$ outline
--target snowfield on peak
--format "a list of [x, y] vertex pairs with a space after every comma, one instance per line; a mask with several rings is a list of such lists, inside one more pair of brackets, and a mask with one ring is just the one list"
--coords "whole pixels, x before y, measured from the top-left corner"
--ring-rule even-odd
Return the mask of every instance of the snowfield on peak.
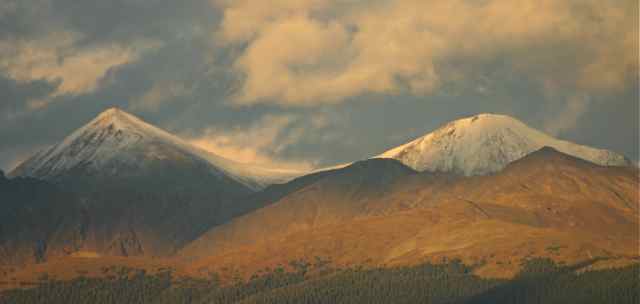
[[561, 152], [604, 166], [626, 166], [632, 163], [625, 157], [608, 150], [593, 148], [557, 139], [530, 127], [518, 120], [505, 115], [491, 114], [480, 114], [475, 116], [461, 119], [451, 122], [426, 135], [376, 156], [378, 158], [392, 158], [400, 161], [416, 170], [421, 171], [453, 172], [469, 176], [486, 174], [499, 171], [510, 163], [546, 146], [551, 147]]
[[[296, 171], [275, 169], [238, 163], [194, 146], [174, 135], [150, 124], [131, 114], [116, 108], [112, 108], [103, 112], [87, 124], [73, 132], [59, 143], [34, 155], [11, 172], [10, 176], [27, 176], [45, 179], [51, 178], [80, 166], [84, 168], [98, 172], [115, 174], [117, 170], [125, 170], [129, 168], [140, 168], [147, 159], [161, 159], [169, 157], [183, 157], [187, 155], [204, 160], [213, 166], [212, 170], [217, 174], [224, 174], [254, 190], [259, 190], [271, 184], [286, 182], [305, 173]], [[182, 151], [179, 156], [169, 151]], [[169, 150], [162, 147], [171, 147]]]

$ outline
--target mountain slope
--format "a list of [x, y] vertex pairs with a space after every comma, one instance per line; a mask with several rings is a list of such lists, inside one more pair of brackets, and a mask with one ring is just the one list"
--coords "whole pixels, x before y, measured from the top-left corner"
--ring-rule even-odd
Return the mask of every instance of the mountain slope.
[[629, 160], [620, 155], [610, 151], [588, 147], [557, 139], [527, 126], [523, 123], [509, 116], [493, 114], [480, 114], [475, 116], [461, 119], [451, 122], [426, 135], [383, 153], [376, 157], [397, 159], [418, 171], [429, 171], [452, 172], [468, 175], [480, 175], [495, 172], [502, 169], [508, 164], [524, 156], [545, 146], [552, 147], [559, 151], [600, 165], [613, 166], [626, 166], [632, 164]]
[[[0, 170], [0, 266], [16, 265], [44, 261], [46, 255], [62, 255], [74, 249], [83, 232], [83, 225], [84, 214], [79, 200], [73, 195], [50, 183], [32, 178], [24, 178], [6, 179]], [[47, 242], [46, 241], [56, 239], [55, 245]]]
[[[283, 186], [287, 189], [289, 193], [279, 193], [279, 199], [273, 204], [262, 203], [267, 206], [235, 219], [228, 224], [208, 232], [186, 247], [180, 254], [190, 256], [205, 256], [217, 251], [222, 251], [227, 244], [237, 244], [252, 243], [285, 233], [319, 227], [324, 225], [341, 223], [376, 209], [377, 196], [390, 190], [394, 182], [405, 176], [416, 174], [413, 170], [394, 160], [377, 159], [358, 162], [345, 168], [327, 172], [322, 172], [305, 180], [301, 178]], [[266, 195], [264, 199], [269, 200], [272, 196]]]
[[[329, 259], [335, 265], [404, 265], [457, 257], [470, 264], [483, 264], [479, 271], [490, 275], [507, 276], [516, 272], [522, 261], [536, 256], [553, 258], [558, 261], [571, 262], [587, 260], [598, 256], [616, 259], [637, 257], [638, 237], [638, 172], [636, 168], [599, 166], [545, 147], [513, 163], [494, 175], [468, 177], [428, 173], [417, 174], [394, 160], [386, 160], [385, 166], [379, 166], [378, 160], [370, 160], [339, 170], [282, 198], [278, 201], [213, 229], [179, 252], [188, 260], [194, 272], [207, 268], [219, 271], [229, 269], [250, 274], [257, 270], [299, 260], [313, 261], [317, 257]], [[363, 164], [380, 169], [367, 171], [357, 170]]]
[[[90, 252], [94, 255], [142, 256], [168, 256], [210, 228], [256, 208], [252, 203], [237, 200], [272, 182], [289, 178], [280, 172], [244, 166], [196, 148], [176, 137], [143, 121], [119, 109], [109, 109], [67, 137], [60, 143], [38, 153], [18, 166], [10, 175], [42, 179], [74, 193], [82, 203], [84, 213], [84, 232], [73, 251]], [[46, 238], [40, 240], [48, 249], [58, 246], [56, 239]], [[44, 258], [54, 253], [44, 252]]]
[[[60, 143], [40, 152], [21, 164], [11, 172], [9, 176], [29, 176], [44, 179], [56, 179], [73, 170], [80, 169], [102, 175], [128, 174], [145, 168], [146, 162], [174, 158], [188, 158], [208, 162], [208, 166], [212, 173], [220, 176], [224, 175], [254, 190], [260, 189], [270, 184], [285, 182], [302, 173], [291, 171], [265, 168], [240, 164], [195, 147], [177, 137], [117, 108], [112, 108], [103, 112], [90, 122], [72, 133]], [[126, 172], [117, 172], [121, 169]]]

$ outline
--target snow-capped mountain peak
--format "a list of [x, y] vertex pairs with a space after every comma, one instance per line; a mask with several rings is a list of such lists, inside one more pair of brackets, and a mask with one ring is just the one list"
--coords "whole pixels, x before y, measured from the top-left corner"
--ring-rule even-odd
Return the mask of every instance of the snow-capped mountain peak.
[[15, 176], [28, 176], [46, 179], [52, 179], [70, 170], [81, 167], [87, 170], [101, 174], [116, 174], [118, 170], [141, 171], [148, 161], [179, 157], [186, 157], [199, 159], [211, 165], [216, 174], [224, 174], [252, 189], [256, 190], [274, 183], [283, 183], [304, 173], [242, 164], [219, 156], [196, 147], [174, 135], [150, 124], [135, 116], [117, 108], [111, 108], [101, 113], [87, 124], [73, 132], [59, 143], [38, 153], [17, 167], [10, 175]]
[[552, 147], [559, 151], [600, 165], [617, 166], [629, 165], [629, 161], [623, 156], [607, 150], [593, 148], [557, 139], [530, 127], [518, 120], [509, 116], [496, 114], [480, 114], [474, 116], [461, 119], [448, 123], [434, 131], [412, 141], [383, 153], [376, 157], [385, 158], [394, 158], [419, 171], [457, 172], [466, 175], [480, 175], [498, 171], [510, 163], [522, 157], [545, 146]]

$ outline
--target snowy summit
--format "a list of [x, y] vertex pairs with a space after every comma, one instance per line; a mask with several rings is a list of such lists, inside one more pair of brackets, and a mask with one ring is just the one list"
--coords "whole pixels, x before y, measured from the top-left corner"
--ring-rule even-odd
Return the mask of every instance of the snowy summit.
[[210, 164], [213, 173], [225, 175], [253, 189], [257, 190], [274, 183], [282, 183], [303, 173], [242, 164], [222, 157], [196, 147], [174, 135], [150, 124], [131, 114], [117, 108], [112, 108], [103, 112], [87, 124], [75, 131], [57, 144], [36, 154], [21, 164], [12, 172], [10, 176], [27, 176], [45, 179], [54, 179], [70, 171], [80, 169], [97, 174], [117, 175], [144, 170], [147, 163], [173, 158], [177, 159], [187, 157]]
[[505, 115], [491, 114], [480, 114], [475, 116], [452, 121], [434, 131], [412, 141], [383, 153], [376, 157], [396, 159], [419, 171], [457, 172], [468, 176], [487, 174], [501, 170], [508, 164], [546, 146], [551, 147], [561, 152], [604, 166], [627, 166], [631, 162], [623, 156], [607, 150], [593, 148], [557, 139], [530, 127], [518, 120]]

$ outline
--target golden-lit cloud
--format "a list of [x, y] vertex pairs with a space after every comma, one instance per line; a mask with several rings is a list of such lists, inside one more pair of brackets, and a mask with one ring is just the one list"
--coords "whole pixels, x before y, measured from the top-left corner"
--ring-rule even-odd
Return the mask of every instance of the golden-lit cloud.
[[465, 81], [466, 67], [447, 64], [458, 60], [477, 61], [503, 58], [515, 71], [529, 75], [541, 83], [552, 83], [559, 88], [592, 91], [620, 90], [637, 78], [637, 1], [555, 0], [536, 0], [514, 1], [498, 0], [476, 1], [465, 0], [443, 1], [403, 0], [350, 1], [344, 0], [279, 0], [275, 1], [238, 0], [234, 1], [214, 1], [215, 5], [224, 10], [224, 18], [216, 37], [224, 44], [247, 44], [233, 67], [244, 75], [243, 85], [235, 98], [237, 104], [269, 102], [300, 106], [341, 102], [349, 97], [365, 93], [388, 93], [407, 92], [417, 95], [427, 95], [448, 82]]
[[83, 49], [74, 47], [75, 42], [82, 38], [77, 34], [70, 32], [54, 32], [42, 38], [27, 40], [16, 39], [6, 40], [0, 40], [0, 71], [4, 71], [12, 78], [18, 81], [25, 82], [43, 79], [57, 84], [57, 88], [51, 95], [44, 99], [30, 101], [29, 108], [39, 108], [45, 106], [55, 97], [67, 94], [81, 94], [95, 90], [101, 80], [109, 69], [132, 61], [137, 58], [136, 48], [116, 45], [108, 45]]
[[295, 121], [297, 117], [290, 115], [268, 115], [246, 127], [237, 127], [230, 129], [209, 128], [202, 135], [190, 138], [189, 142], [203, 149], [214, 153], [220, 156], [240, 162], [274, 168], [307, 171], [313, 168], [313, 163], [309, 161], [282, 160], [273, 156], [280, 153], [288, 146], [297, 142], [302, 135], [302, 129], [292, 128], [285, 133], [285, 129]]

